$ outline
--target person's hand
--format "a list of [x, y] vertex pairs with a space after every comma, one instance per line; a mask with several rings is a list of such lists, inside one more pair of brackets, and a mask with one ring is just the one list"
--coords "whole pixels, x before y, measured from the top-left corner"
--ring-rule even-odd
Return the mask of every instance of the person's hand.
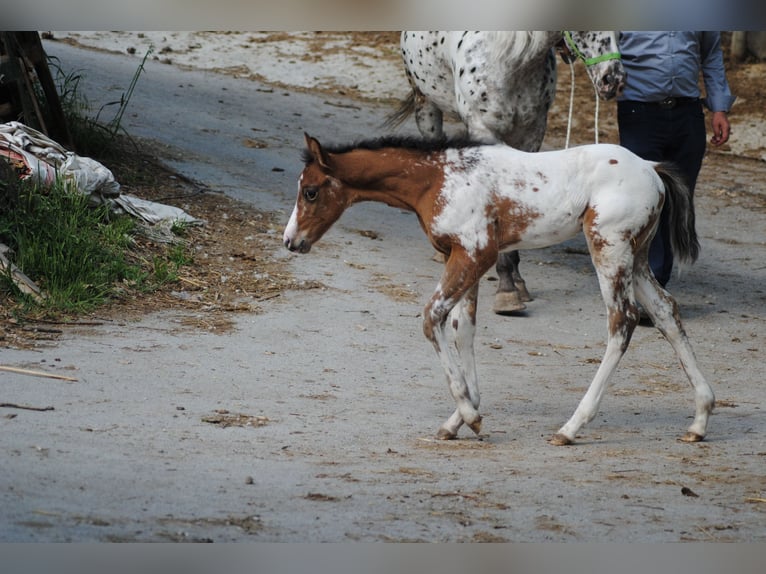
[[720, 146], [728, 141], [730, 133], [730, 124], [728, 118], [727, 113], [723, 111], [712, 112], [712, 117], [711, 121], [713, 134], [710, 141], [714, 146]]

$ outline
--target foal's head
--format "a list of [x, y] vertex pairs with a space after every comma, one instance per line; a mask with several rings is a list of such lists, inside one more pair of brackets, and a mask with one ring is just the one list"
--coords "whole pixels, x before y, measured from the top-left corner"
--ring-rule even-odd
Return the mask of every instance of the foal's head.
[[572, 31], [565, 32], [561, 47], [562, 57], [568, 62], [572, 59], [579, 58], [584, 62], [590, 77], [600, 97], [606, 100], [614, 98], [621, 93], [624, 87], [626, 77], [620, 56], [616, 32], [610, 31]]
[[306, 253], [339, 218], [348, 205], [346, 196], [343, 192], [343, 185], [340, 180], [332, 176], [329, 157], [322, 149], [318, 141], [304, 133], [307, 147], [305, 155], [306, 164], [299, 178], [299, 188], [295, 206], [284, 232], [283, 239], [285, 246], [291, 251]]

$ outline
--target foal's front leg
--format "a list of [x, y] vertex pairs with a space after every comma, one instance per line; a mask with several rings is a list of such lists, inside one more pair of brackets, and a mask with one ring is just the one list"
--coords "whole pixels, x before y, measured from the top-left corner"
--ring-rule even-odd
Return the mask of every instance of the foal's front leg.
[[[474, 408], [478, 409], [480, 402], [480, 396], [476, 368], [474, 346], [476, 315], [476, 305], [478, 293], [478, 283], [476, 283], [453, 309], [448, 316], [448, 322], [452, 329], [454, 342], [461, 368], [461, 374], [465, 381], [470, 401]], [[446, 422], [440, 427], [437, 437], [444, 439], [456, 438], [459, 427], [463, 425], [463, 418], [458, 407]], [[474, 429], [477, 434], [480, 430]]]
[[[479, 399], [473, 344], [475, 329], [476, 300], [479, 279], [491, 264], [478, 268], [474, 259], [453, 249], [437, 289], [424, 310], [424, 334], [432, 342], [444, 369], [450, 391], [458, 408], [439, 429], [437, 436], [443, 439], [455, 438], [459, 427], [465, 422], [477, 435], [481, 428], [481, 417], [478, 411]], [[450, 329], [455, 337], [449, 337]]]
[[[466, 376], [465, 367], [461, 359], [470, 354], [468, 362], [473, 366], [473, 340], [461, 344], [450, 342], [448, 322], [453, 307], [458, 310], [458, 315], [463, 314], [459, 309], [466, 303], [460, 302], [456, 307], [449, 297], [444, 297], [440, 290], [435, 294], [427, 306], [424, 315], [424, 333], [431, 341], [439, 357], [446, 376], [449, 389], [458, 408], [440, 428], [437, 434], [438, 438], [450, 439], [455, 437], [460, 426], [464, 422], [476, 433], [480, 433], [481, 417], [477, 409], [479, 399], [477, 391], [472, 394], [468, 381], [472, 378]], [[475, 389], [475, 379], [472, 385]]]

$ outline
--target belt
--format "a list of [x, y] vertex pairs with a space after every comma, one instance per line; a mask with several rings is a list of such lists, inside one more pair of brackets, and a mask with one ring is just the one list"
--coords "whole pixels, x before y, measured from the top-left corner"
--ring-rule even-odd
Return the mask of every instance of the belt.
[[684, 105], [698, 102], [700, 98], [682, 97], [668, 97], [659, 102], [653, 102], [662, 109], [672, 109], [680, 105]]
[[656, 107], [665, 110], [673, 109], [679, 106], [691, 104], [699, 102], [699, 98], [689, 97], [669, 97], [659, 101], [652, 102], [630, 101], [625, 101], [625, 103], [632, 105], [637, 105], [649, 107]]

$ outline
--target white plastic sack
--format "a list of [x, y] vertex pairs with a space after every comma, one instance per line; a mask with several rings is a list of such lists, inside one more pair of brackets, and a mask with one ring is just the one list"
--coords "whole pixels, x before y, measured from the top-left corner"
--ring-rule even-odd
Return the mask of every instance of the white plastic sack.
[[191, 224], [201, 224], [203, 221], [193, 217], [181, 209], [176, 207], [157, 203], [142, 199], [135, 196], [122, 194], [111, 201], [132, 216], [140, 218], [153, 225], [164, 221], [177, 222], [181, 222]]
[[0, 123], [0, 157], [14, 164], [23, 179], [30, 179], [41, 184], [50, 185], [59, 177], [72, 182], [79, 191], [89, 196], [93, 204], [108, 203], [114, 211], [123, 211], [152, 225], [162, 222], [173, 222], [180, 221], [191, 224], [201, 224], [205, 222], [191, 216], [178, 208], [157, 203], [120, 193], [120, 186], [109, 169], [91, 158], [80, 156], [66, 150], [59, 144], [38, 131], [18, 122]]
[[22, 179], [30, 178], [42, 184], [51, 184], [58, 175], [71, 182], [84, 194], [97, 194], [107, 197], [119, 196], [120, 187], [110, 170], [93, 159], [79, 156], [66, 150], [58, 143], [36, 130], [18, 122], [10, 122], [5, 124], [0, 124], [0, 154], [23, 164], [25, 168], [22, 172]]

